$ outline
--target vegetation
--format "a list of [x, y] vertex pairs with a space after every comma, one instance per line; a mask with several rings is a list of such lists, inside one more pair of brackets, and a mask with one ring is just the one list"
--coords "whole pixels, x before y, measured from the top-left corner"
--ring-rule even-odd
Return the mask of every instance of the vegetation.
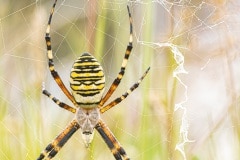
[[[151, 70], [138, 89], [119, 105], [106, 112], [102, 117], [132, 159], [152, 160], [163, 159], [169, 159], [180, 160], [185, 158], [190, 160], [211, 159], [240, 159], [239, 148], [240, 144], [239, 76], [239, 32], [239, 14], [235, 2], [213, 1], [209, 2], [201, 1], [188, 3], [171, 1], [160, 2], [154, 1], [133, 1], [129, 2], [117, 0], [111, 1], [59, 1], [52, 22], [51, 34], [56, 68], [67, 87], [72, 62], [83, 52], [91, 52], [102, 64], [106, 75], [107, 89], [118, 73], [129, 38], [129, 24], [126, 5], [129, 4], [133, 16], [134, 34], [134, 48], [128, 64], [126, 73], [119, 87], [112, 98], [119, 96], [127, 90], [143, 73], [150, 66]], [[55, 96], [66, 103], [71, 104], [54, 82], [47, 67], [46, 49], [44, 35], [52, 1], [41, 0], [35, 1], [26, 0], [18, 1], [9, 0], [0, 2], [0, 46], [1, 50], [0, 59], [0, 159], [6, 160], [19, 159], [31, 160], [36, 158], [40, 153], [66, 126], [75, 115], [60, 108], [45, 96], [41, 94], [42, 85], [45, 81], [45, 87]], [[55, 159], [114, 159], [112, 155], [100, 136], [96, 133], [90, 148], [85, 148], [79, 130], [59, 152]], [[183, 72], [176, 77], [172, 75], [179, 69], [177, 61], [182, 57], [174, 56], [176, 47], [184, 58], [184, 68], [188, 73]], [[176, 145], [182, 147], [183, 154], [176, 149]], [[176, 110], [176, 104], [183, 104], [180, 108]]]

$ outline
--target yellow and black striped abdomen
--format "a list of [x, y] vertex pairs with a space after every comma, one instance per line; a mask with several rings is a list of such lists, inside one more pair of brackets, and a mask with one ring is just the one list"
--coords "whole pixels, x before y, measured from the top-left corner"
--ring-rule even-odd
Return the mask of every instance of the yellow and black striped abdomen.
[[71, 70], [70, 79], [70, 86], [72, 90], [72, 93], [76, 101], [80, 107], [85, 108], [92, 108], [97, 106], [100, 101], [101, 100], [104, 89], [105, 83], [105, 79], [102, 67], [99, 63], [93, 56], [88, 53], [84, 53], [75, 61]]

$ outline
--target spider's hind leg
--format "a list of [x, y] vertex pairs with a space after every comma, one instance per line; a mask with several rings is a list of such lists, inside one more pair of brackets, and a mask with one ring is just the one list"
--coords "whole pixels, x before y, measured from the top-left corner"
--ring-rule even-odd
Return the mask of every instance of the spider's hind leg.
[[74, 98], [70, 92], [68, 90], [64, 84], [57, 71], [55, 70], [53, 58], [53, 53], [51, 43], [50, 28], [51, 30], [51, 22], [55, 8], [57, 1], [58, 0], [55, 0], [55, 1], [52, 7], [49, 18], [45, 35], [45, 38], [47, 50], [48, 64], [50, 72], [55, 81], [61, 89], [66, 96], [71, 100], [74, 105], [76, 105], [76, 102]]
[[133, 28], [132, 19], [130, 11], [129, 6], [127, 6], [129, 18], [130, 26], [130, 31], [129, 42], [126, 49], [125, 53], [120, 70], [117, 77], [115, 79], [111, 85], [109, 89], [105, 95], [102, 99], [99, 105], [99, 108], [101, 108], [110, 97], [116, 89], [120, 83], [124, 75], [125, 71], [128, 61], [129, 58], [133, 47]]

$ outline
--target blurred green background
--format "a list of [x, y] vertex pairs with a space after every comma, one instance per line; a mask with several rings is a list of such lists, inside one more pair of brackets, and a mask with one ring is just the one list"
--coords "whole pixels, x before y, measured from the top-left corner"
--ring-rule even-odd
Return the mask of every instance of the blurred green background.
[[[179, 160], [183, 159], [196, 160], [235, 160], [240, 159], [240, 97], [240, 87], [239, 83], [240, 73], [240, 59], [239, 48], [240, 26], [239, 11], [240, 1], [152, 1], [148, 0], [132, 1], [112, 0], [114, 1], [59, 0], [52, 21], [51, 30], [52, 44], [56, 69], [65, 83], [69, 88], [69, 75], [71, 66], [76, 58], [84, 52], [90, 52], [97, 58], [104, 68], [108, 88], [118, 73], [129, 38], [129, 23], [126, 5], [129, 5], [133, 17], [134, 37], [134, 48], [128, 64], [126, 73], [120, 85], [111, 99], [119, 96], [127, 90], [143, 73], [147, 67], [151, 67], [150, 72], [136, 91], [120, 104], [102, 115], [103, 119], [122, 145], [131, 159], [152, 160], [164, 159]], [[66, 103], [71, 104], [52, 79], [48, 69], [44, 36], [47, 22], [53, 1], [45, 0], [32, 1], [28, 0], [16, 1], [10, 0], [6, 1], [0, 0], [0, 128], [0, 160], [24, 159], [29, 160], [36, 159], [40, 153], [66, 126], [73, 119], [74, 115], [60, 108], [45, 96], [41, 94], [42, 84], [55, 96]], [[59, 152], [54, 159], [94, 159], [98, 160], [115, 159], [97, 132], [90, 148], [86, 149], [78, 131]]]

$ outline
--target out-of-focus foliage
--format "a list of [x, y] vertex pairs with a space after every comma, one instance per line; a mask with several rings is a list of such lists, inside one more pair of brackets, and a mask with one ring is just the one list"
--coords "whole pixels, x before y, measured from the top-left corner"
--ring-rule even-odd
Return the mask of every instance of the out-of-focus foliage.
[[[134, 32], [134, 48], [128, 64], [126, 74], [113, 98], [121, 95], [138, 79], [147, 67], [151, 67], [149, 75], [145, 78], [140, 87], [119, 105], [108, 111], [102, 117], [132, 159], [152, 160], [163, 159], [172, 159], [177, 160], [186, 158], [194, 160], [199, 159], [240, 159], [239, 150], [240, 121], [239, 98], [240, 59], [239, 48], [240, 36], [239, 1], [128, 1], [107, 1], [59, 0], [52, 22], [51, 34], [55, 66], [67, 87], [72, 63], [82, 52], [90, 52], [100, 61], [104, 69], [108, 88], [119, 71], [129, 37], [129, 24], [126, 5], [129, 5], [133, 16]], [[55, 96], [66, 103], [71, 104], [54, 82], [47, 67], [46, 49], [44, 37], [47, 21], [53, 1], [42, 0], [34, 1], [27, 0], [19, 1], [10, 0], [6, 1], [0, 0], [0, 123], [0, 159], [36, 159], [42, 150], [61, 132], [74, 116], [59, 107], [46, 97], [41, 94], [41, 88], [43, 81], [48, 90]], [[97, 133], [89, 150], [85, 146], [78, 131], [61, 150], [55, 159], [113, 159], [112, 154]], [[177, 69], [184, 69], [188, 74], [183, 73], [174, 78]], [[176, 60], [184, 62], [180, 68]], [[183, 104], [180, 108], [176, 110], [176, 104]], [[175, 54], [180, 53], [183, 57]]]

